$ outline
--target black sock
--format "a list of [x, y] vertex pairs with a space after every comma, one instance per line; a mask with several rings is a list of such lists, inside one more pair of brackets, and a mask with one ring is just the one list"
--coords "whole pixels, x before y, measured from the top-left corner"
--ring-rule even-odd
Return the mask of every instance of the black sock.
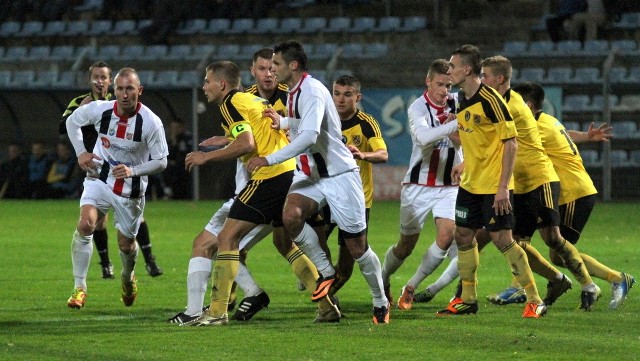
[[140, 224], [136, 239], [139, 245], [146, 263], [147, 264], [154, 261], [155, 258], [153, 257], [152, 252], [151, 244], [148, 227], [146, 221], [145, 221]]
[[101, 230], [95, 230], [93, 234], [93, 239], [97, 250], [99, 255], [101, 264], [105, 266], [109, 264], [110, 262], [108, 250], [108, 234], [106, 229]]

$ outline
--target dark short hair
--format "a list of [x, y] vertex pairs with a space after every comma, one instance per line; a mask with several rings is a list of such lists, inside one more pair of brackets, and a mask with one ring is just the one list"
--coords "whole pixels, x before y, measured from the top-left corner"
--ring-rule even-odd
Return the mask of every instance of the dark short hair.
[[473, 45], [467, 44], [455, 50], [451, 55], [457, 55], [460, 57], [463, 64], [471, 66], [473, 73], [480, 76], [481, 70], [481, 61], [480, 52], [479, 48]]
[[491, 68], [493, 75], [502, 75], [505, 79], [510, 80], [512, 76], [512, 66], [510, 60], [505, 57], [501, 55], [497, 55], [485, 59], [481, 61], [481, 66]]
[[524, 82], [520, 84], [511, 88], [521, 95], [525, 101], [529, 101], [532, 102], [533, 106], [536, 111], [541, 110], [544, 102], [545, 94], [543, 87], [536, 83], [530, 82]]
[[289, 40], [279, 44], [274, 47], [274, 53], [281, 53], [284, 60], [288, 63], [295, 61], [298, 63], [299, 70], [303, 71], [307, 71], [307, 56], [301, 43], [297, 41], [293, 40]]
[[356, 77], [352, 75], [344, 74], [346, 75], [341, 75], [336, 78], [333, 83], [338, 85], [345, 86], [351, 86], [357, 89], [358, 92], [360, 92], [361, 86], [360, 80]]
[[429, 67], [427, 74], [427, 78], [432, 79], [438, 74], [442, 74], [446, 75], [448, 71], [449, 67], [449, 63], [447, 60], [443, 59], [435, 59], [431, 64]]
[[241, 78], [240, 71], [237, 65], [230, 61], [226, 61], [217, 61], [208, 65], [206, 69], [207, 72], [211, 71], [219, 77], [227, 82], [231, 88], [238, 88], [241, 83]]
[[111, 69], [109, 65], [106, 62], [102, 61], [95, 61], [89, 68], [89, 73], [91, 73], [94, 68], [107, 68], [108, 70], [109, 77], [111, 77]]
[[262, 48], [254, 53], [253, 57], [253, 61], [254, 63], [256, 62], [258, 58], [269, 59], [273, 57], [274, 50], [271, 48]]

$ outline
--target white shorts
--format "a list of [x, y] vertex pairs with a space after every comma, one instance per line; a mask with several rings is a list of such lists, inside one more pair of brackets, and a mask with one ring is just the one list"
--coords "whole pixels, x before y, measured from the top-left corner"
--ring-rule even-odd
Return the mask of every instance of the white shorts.
[[336, 223], [339, 229], [349, 233], [358, 233], [366, 229], [366, 219], [364, 194], [360, 177], [358, 170], [340, 174], [333, 177], [323, 178], [311, 178], [304, 176], [295, 175], [292, 184], [288, 193], [296, 193], [312, 199], [320, 205], [317, 211], [328, 204], [331, 212], [331, 222]]
[[411, 235], [419, 233], [422, 229], [427, 216], [431, 211], [434, 218], [442, 218], [454, 220], [455, 206], [458, 189], [458, 187], [429, 187], [413, 184], [407, 184], [402, 187], [401, 193], [400, 218], [400, 233], [404, 235]]
[[80, 201], [80, 206], [87, 205], [94, 205], [102, 214], [107, 214], [110, 208], [114, 208], [114, 226], [125, 236], [129, 238], [135, 238], [142, 218], [145, 204], [145, 197], [137, 198], [130, 198], [118, 196], [103, 182], [96, 178], [86, 177], [83, 183], [84, 189]]
[[[272, 232], [273, 228], [270, 224], [259, 224], [240, 240], [239, 249], [244, 249], [248, 251], [250, 249], [256, 244]], [[230, 208], [234, 201], [234, 197], [225, 202], [212, 217], [204, 228], [207, 231], [213, 234], [217, 237], [222, 228], [224, 223], [227, 218]]]

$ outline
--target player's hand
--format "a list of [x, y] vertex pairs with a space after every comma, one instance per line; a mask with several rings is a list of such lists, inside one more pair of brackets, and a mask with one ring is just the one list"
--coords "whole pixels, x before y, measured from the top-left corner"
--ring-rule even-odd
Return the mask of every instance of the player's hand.
[[113, 175], [116, 179], [122, 179], [129, 178], [133, 176], [133, 170], [129, 167], [124, 164], [119, 164], [114, 167], [111, 171]]
[[185, 170], [189, 171], [190, 172], [194, 166], [198, 166], [206, 163], [206, 157], [204, 152], [199, 151], [195, 151], [195, 152], [188, 153], [185, 158]]
[[86, 97], [81, 101], [80, 106], [85, 105], [89, 103], [93, 100], [91, 96], [88, 96]]
[[246, 165], [249, 172], [252, 173], [258, 170], [262, 167], [267, 166], [269, 165], [265, 157], [254, 157], [250, 159], [249, 160]]
[[451, 141], [455, 144], [457, 145], [461, 145], [460, 136], [458, 131], [454, 131], [456, 132], [452, 133], [448, 136]]
[[272, 108], [266, 108], [263, 112], [263, 117], [266, 117], [271, 118], [272, 122], [271, 128], [278, 130], [280, 129], [280, 115]]
[[352, 154], [354, 159], [360, 160], [364, 160], [365, 158], [364, 154], [356, 147], [352, 145], [347, 145], [347, 147]]
[[506, 215], [512, 212], [512, 206], [510, 202], [509, 195], [509, 190], [506, 188], [499, 187], [494, 199], [493, 208], [496, 215]]
[[230, 143], [228, 138], [224, 136], [214, 136], [212, 137], [207, 139], [198, 144], [200, 145], [198, 146], [207, 147], [221, 147], [225, 146]]
[[88, 171], [97, 169], [99, 167], [99, 163], [94, 162], [94, 159], [102, 162], [102, 158], [101, 158], [95, 154], [87, 152], [84, 152], [78, 156], [78, 163], [80, 168], [84, 171]]
[[460, 163], [452, 168], [451, 173], [451, 177], [453, 185], [454, 184], [459, 184], [461, 180], [461, 176], [464, 170], [464, 163]]
[[605, 123], [601, 124], [598, 128], [594, 128], [594, 124], [592, 121], [587, 132], [588, 140], [595, 142], [609, 142], [609, 139], [613, 136], [612, 132], [612, 128], [609, 124]]

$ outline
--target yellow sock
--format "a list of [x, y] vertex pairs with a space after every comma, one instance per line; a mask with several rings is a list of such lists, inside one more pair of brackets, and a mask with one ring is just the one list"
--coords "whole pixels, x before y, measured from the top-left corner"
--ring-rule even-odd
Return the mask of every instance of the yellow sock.
[[538, 294], [537, 288], [530, 267], [528, 263], [526, 254], [522, 248], [514, 241], [503, 249], [501, 251], [507, 259], [513, 274], [525, 290], [528, 303], [533, 302], [537, 304], [542, 302]]
[[592, 280], [578, 251], [575, 246], [561, 237], [559, 244], [554, 249], [560, 256], [569, 270], [582, 286], [592, 283]]
[[556, 268], [549, 262], [528, 242], [520, 241], [518, 243], [525, 252], [527, 256], [528, 263], [532, 271], [533, 272], [542, 276], [551, 282], [557, 281], [557, 277], [561, 272]]
[[226, 313], [231, 292], [232, 285], [237, 274], [239, 262], [239, 251], [232, 251], [220, 252], [219, 250], [215, 263], [212, 281], [213, 283], [211, 295], [211, 304], [209, 314], [214, 317], [219, 317]]
[[462, 286], [462, 291], [461, 297], [464, 303], [473, 303], [477, 301], [477, 294], [476, 290], [477, 282], [477, 269], [479, 262], [479, 253], [477, 244], [474, 244], [473, 248], [466, 250], [458, 250], [458, 268]]
[[622, 282], [622, 277], [620, 272], [613, 270], [602, 264], [595, 259], [590, 256], [583, 253], [579, 253], [582, 259], [589, 274], [600, 279], [605, 280], [610, 283], [617, 283]]
[[313, 292], [316, 287], [316, 282], [319, 276], [316, 268], [310, 260], [295, 244], [294, 247], [291, 251], [287, 253], [286, 257], [292, 268], [294, 273], [305, 285], [308, 291]]

